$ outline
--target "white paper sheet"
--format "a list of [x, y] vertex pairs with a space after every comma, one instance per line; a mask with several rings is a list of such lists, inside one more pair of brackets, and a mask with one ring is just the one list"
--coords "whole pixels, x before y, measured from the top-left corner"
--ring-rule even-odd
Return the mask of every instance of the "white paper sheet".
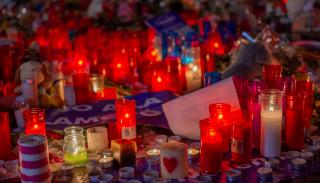
[[209, 104], [216, 103], [227, 103], [231, 106], [231, 110], [239, 110], [240, 106], [235, 87], [233, 82], [232, 77], [223, 80], [215, 84], [180, 97], [178, 98], [163, 104], [162, 106], [167, 119], [171, 130], [175, 134], [186, 138], [200, 140], [200, 135], [199, 120], [209, 117]]

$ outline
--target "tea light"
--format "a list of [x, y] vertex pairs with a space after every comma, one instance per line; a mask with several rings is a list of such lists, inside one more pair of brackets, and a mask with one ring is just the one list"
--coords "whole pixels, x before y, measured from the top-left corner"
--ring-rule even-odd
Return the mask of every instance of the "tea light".
[[159, 144], [161, 145], [162, 144], [166, 142], [167, 142], [168, 137], [165, 135], [156, 135], [155, 137], [155, 141]]
[[304, 150], [305, 151], [311, 152], [315, 155], [314, 156], [315, 161], [318, 161], [320, 153], [320, 146], [306, 146]]
[[200, 150], [193, 148], [188, 148], [188, 159], [192, 160], [198, 158], [200, 153]]
[[100, 173], [95, 167], [94, 169], [90, 171], [88, 175], [89, 175], [90, 182], [98, 182], [98, 178], [100, 174]]
[[315, 155], [311, 152], [301, 152], [300, 155], [300, 157], [306, 160], [308, 164], [311, 164], [313, 160], [314, 156]]
[[212, 182], [212, 178], [210, 176], [206, 175], [201, 175], [196, 178], [198, 183], [211, 183]]
[[188, 148], [186, 144], [179, 142], [169, 142], [161, 145], [160, 149], [161, 173], [162, 178], [167, 179], [183, 179], [187, 176], [188, 170], [188, 155], [187, 148]]
[[99, 183], [112, 183], [113, 181], [113, 175], [109, 174], [102, 174], [104, 175], [100, 175], [98, 178]]
[[152, 149], [147, 149], [146, 154], [146, 161], [147, 161], [149, 166], [155, 166], [159, 164], [160, 158], [160, 150], [156, 148], [150, 148]]
[[113, 158], [111, 157], [102, 157], [99, 161], [99, 163], [102, 169], [103, 168], [111, 168], [113, 165]]
[[260, 168], [257, 169], [258, 176], [259, 174], [259, 179], [262, 181], [266, 181], [272, 179], [272, 169], [270, 168], [264, 167], [262, 167]]
[[88, 150], [92, 152], [101, 152], [106, 149], [108, 148], [108, 132], [106, 127], [100, 126], [101, 127], [96, 127], [88, 128], [86, 132], [87, 132], [87, 136]]
[[312, 145], [316, 146], [320, 146], [320, 136], [311, 136], [310, 138], [312, 142]]
[[119, 175], [121, 179], [130, 179], [134, 177], [134, 168], [132, 167], [123, 167], [119, 169]]
[[150, 171], [145, 171], [143, 174], [143, 180], [146, 182], [156, 182], [159, 178], [159, 173], [157, 171], [153, 170], [148, 170]]
[[65, 183], [72, 182], [72, 172], [69, 170], [62, 170], [60, 171], [59, 171], [55, 179], [55, 182], [61, 183]]
[[113, 153], [113, 157], [118, 166], [122, 167], [127, 166], [135, 166], [136, 158], [137, 146], [135, 141], [127, 140], [123, 139], [120, 139], [116, 140], [112, 140], [111, 143], [111, 148], [114, 154]]
[[13, 160], [5, 162], [4, 166], [7, 171], [8, 172], [12, 173], [16, 173], [18, 169], [18, 167], [19, 161], [17, 160]]
[[241, 180], [241, 173], [242, 175], [241, 171], [234, 169], [227, 171], [226, 174], [226, 180], [229, 182], [237, 182]]
[[296, 158], [292, 160], [291, 161], [292, 169], [296, 171], [301, 171], [305, 170], [306, 166], [306, 160], [302, 158]]
[[280, 161], [277, 159], [271, 159], [265, 162], [265, 166], [269, 168], [275, 169], [279, 168]]
[[168, 142], [176, 141], [177, 142], [181, 141], [181, 137], [179, 136], [171, 136], [168, 138]]
[[296, 158], [300, 156], [300, 152], [296, 151], [289, 151], [285, 153], [285, 155], [288, 159], [292, 159]]

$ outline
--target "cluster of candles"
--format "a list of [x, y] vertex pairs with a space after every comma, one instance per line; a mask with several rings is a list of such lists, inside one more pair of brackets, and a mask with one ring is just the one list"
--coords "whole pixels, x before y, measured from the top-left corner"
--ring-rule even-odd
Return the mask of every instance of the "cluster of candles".
[[[100, 28], [89, 28], [85, 34], [79, 34], [72, 39], [68, 38], [68, 28], [51, 26], [52, 27], [40, 27], [36, 33], [34, 40], [39, 44], [40, 52], [44, 59], [50, 63], [58, 63], [50, 65], [58, 68], [48, 69], [55, 72], [49, 74], [56, 83], [55, 84], [61, 98], [71, 105], [85, 103], [89, 100], [110, 99], [115, 94], [104, 88], [102, 80], [106, 80], [121, 84], [134, 84], [137, 82], [142, 82], [149, 86], [150, 90], [154, 91], [169, 90], [179, 93], [186, 91], [192, 91], [198, 89], [203, 85], [202, 80], [205, 72], [213, 72], [215, 68], [214, 56], [224, 54], [224, 46], [218, 33], [212, 33], [208, 30], [198, 33], [188, 33], [184, 35], [179, 35], [175, 33], [161, 34], [157, 34], [151, 29], [144, 31], [123, 31], [107, 32]], [[22, 40], [17, 40], [17, 45], [10, 45], [0, 46], [0, 56], [5, 59], [7, 64], [1, 67], [4, 81], [0, 88], [0, 96], [8, 96], [14, 94], [13, 90], [15, 85], [13, 81], [13, 76], [14, 70], [19, 68], [21, 60], [15, 58], [22, 58], [25, 50], [26, 43]], [[70, 94], [70, 85], [74, 92]], [[37, 107], [36, 104], [31, 107]]]
[[252, 146], [260, 150], [261, 155], [268, 158], [272, 158], [280, 156], [283, 142], [284, 148], [291, 150], [300, 150], [304, 149], [305, 141], [305, 130], [309, 130], [313, 107], [312, 105], [313, 91], [313, 85], [312, 81], [306, 80], [298, 80], [293, 77], [281, 77], [281, 65], [266, 65], [263, 69], [263, 81], [256, 80], [251, 83], [244, 79], [237, 77], [233, 79], [236, 87], [240, 102], [242, 110], [231, 112], [231, 106], [225, 103], [214, 103], [209, 106], [210, 117], [200, 121], [201, 145], [200, 164], [200, 168], [202, 172], [211, 174], [220, 172], [221, 157], [223, 152], [231, 152], [231, 160], [236, 163], [246, 163], [250, 161]]

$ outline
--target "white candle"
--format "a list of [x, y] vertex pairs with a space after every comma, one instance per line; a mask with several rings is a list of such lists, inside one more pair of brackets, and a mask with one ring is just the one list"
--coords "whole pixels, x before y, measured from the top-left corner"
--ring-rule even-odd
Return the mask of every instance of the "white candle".
[[101, 152], [106, 149], [108, 148], [108, 135], [107, 128], [105, 127], [99, 126], [101, 127], [96, 127], [88, 128], [87, 130], [87, 134], [88, 150], [92, 152]]
[[275, 157], [280, 156], [281, 150], [281, 137], [282, 117], [282, 110], [273, 110], [271, 107], [269, 110], [265, 110], [261, 111], [261, 133], [260, 146], [260, 150], [261, 154], [265, 157], [271, 158]]
[[186, 73], [186, 81], [187, 91], [193, 91], [198, 89], [201, 88], [202, 81], [201, 74], [201, 66], [198, 64], [190, 64], [187, 66]]
[[188, 166], [188, 153], [187, 151], [188, 147], [186, 144], [179, 142], [169, 142], [163, 144], [160, 149], [161, 163], [161, 175], [163, 179], [183, 179], [187, 176]]

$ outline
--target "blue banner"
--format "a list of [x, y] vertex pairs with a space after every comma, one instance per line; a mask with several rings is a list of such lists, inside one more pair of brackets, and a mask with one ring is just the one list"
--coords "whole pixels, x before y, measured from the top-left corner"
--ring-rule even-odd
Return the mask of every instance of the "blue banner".
[[[109, 122], [115, 122], [115, 109], [114, 100], [105, 100], [90, 104], [80, 105], [67, 107], [63, 109], [53, 109], [46, 111], [46, 121], [48, 130], [62, 130], [68, 126], [75, 125], [80, 126], [85, 128], [93, 126], [105, 124]], [[133, 96], [127, 97], [128, 99], [132, 99], [136, 100], [136, 105], [137, 123], [156, 126], [164, 128], [169, 128], [168, 124], [162, 109], [162, 104], [177, 97], [171, 92], [167, 91], [155, 93], [144, 93]]]

